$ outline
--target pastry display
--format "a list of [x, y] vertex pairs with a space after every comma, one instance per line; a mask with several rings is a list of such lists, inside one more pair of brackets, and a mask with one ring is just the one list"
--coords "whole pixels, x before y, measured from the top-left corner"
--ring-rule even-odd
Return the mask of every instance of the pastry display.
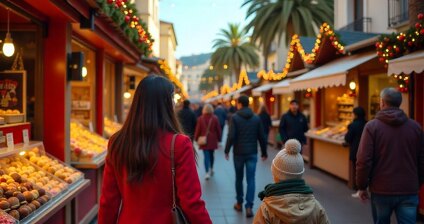
[[349, 121], [345, 121], [343, 122], [342, 122], [333, 127], [331, 127], [319, 128], [308, 131], [310, 133], [321, 136], [327, 138], [334, 139], [340, 141], [344, 141], [344, 136], [346, 135], [347, 131], [347, 126], [348, 126], [350, 122]]
[[105, 117], [104, 120], [104, 131], [106, 136], [109, 137], [110, 137], [122, 128], [122, 124], [120, 124], [109, 119], [110, 118]]
[[41, 152], [39, 148], [34, 148], [29, 151], [25, 153], [25, 157], [32, 163], [36, 165], [45, 171], [70, 184], [71, 184], [84, 177], [82, 173], [70, 167], [65, 166], [61, 162], [54, 158], [45, 155]]
[[[51, 175], [45, 171], [37, 169], [36, 167], [23, 158], [19, 156], [13, 156], [0, 159], [0, 168], [10, 175], [10, 176], [15, 182], [19, 183], [24, 181], [28, 181], [35, 184], [51, 194], [53, 196], [54, 196], [68, 188], [67, 187], [67, 184], [63, 182]], [[24, 195], [27, 200], [30, 195]]]
[[3, 115], [18, 115], [22, 113], [18, 110], [13, 110], [7, 109], [9, 110], [4, 110], [0, 109], [0, 116]]
[[338, 97], [337, 96], [338, 114], [339, 121], [352, 121], [354, 117], [353, 113], [354, 103], [354, 99], [346, 94], [342, 95], [344, 96]]
[[[19, 220], [23, 219], [39, 208], [50, 200], [50, 196], [42, 189], [35, 185], [34, 185], [23, 177], [16, 173], [11, 173], [10, 175], [4, 174], [7, 172], [3, 169], [1, 169], [0, 172], [2, 174], [0, 178], [0, 208], [3, 213], [0, 213], [0, 223], [15, 223], [14, 219]], [[9, 216], [3, 214], [7, 212]]]
[[71, 138], [70, 142], [71, 148], [71, 160], [75, 162], [90, 162], [97, 156], [101, 154], [106, 152], [107, 148], [108, 140], [95, 133], [91, 132], [80, 124], [75, 122], [71, 122]]

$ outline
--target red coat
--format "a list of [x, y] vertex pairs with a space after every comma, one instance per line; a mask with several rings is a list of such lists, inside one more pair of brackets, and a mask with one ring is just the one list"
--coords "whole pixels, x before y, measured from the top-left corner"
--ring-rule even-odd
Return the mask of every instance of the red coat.
[[198, 118], [195, 134], [195, 140], [197, 141], [200, 136], [202, 136], [206, 135], [207, 129], [210, 119], [212, 119], [209, 130], [209, 133], [207, 137], [207, 144], [202, 146], [199, 146], [200, 149], [213, 150], [219, 149], [218, 148], [218, 143], [221, 139], [221, 127], [218, 120], [217, 116], [210, 114], [204, 114]]
[[[159, 136], [160, 142], [160, 151], [157, 164], [152, 175], [146, 175], [141, 183], [128, 183], [126, 180], [126, 171], [117, 173], [109, 156], [106, 158], [98, 218], [98, 224], [113, 223], [136, 223], [163, 224], [172, 223], [171, 209], [172, 207], [172, 187], [171, 170], [170, 149], [173, 133], [166, 133]], [[194, 153], [190, 139], [186, 136], [182, 135], [178, 135], [175, 142], [175, 155], [177, 198], [180, 200], [176, 203], [181, 207], [190, 223], [212, 223], [208, 213], [205, 207], [205, 203], [201, 198], [202, 193], [197, 171]]]

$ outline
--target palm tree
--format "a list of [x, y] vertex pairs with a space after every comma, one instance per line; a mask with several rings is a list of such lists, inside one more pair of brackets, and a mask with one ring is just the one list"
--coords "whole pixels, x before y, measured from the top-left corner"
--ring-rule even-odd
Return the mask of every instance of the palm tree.
[[409, 0], [408, 3], [409, 24], [412, 27], [414, 27], [416, 23], [417, 21], [418, 23], [417, 15], [420, 13], [424, 13], [424, 1], [422, 0]]
[[230, 23], [228, 29], [229, 30], [221, 29], [219, 35], [223, 37], [214, 40], [213, 48], [216, 48], [215, 52], [211, 55], [211, 64], [215, 70], [221, 73], [226, 73], [226, 69], [231, 69], [233, 76], [233, 82], [236, 82], [237, 77], [240, 73], [243, 66], [257, 67], [259, 64], [259, 59], [258, 55], [256, 51], [256, 47], [250, 42], [246, 30], [241, 28], [239, 24], [234, 24]]
[[265, 58], [265, 69], [267, 69], [267, 58], [272, 42], [277, 39], [279, 43], [284, 34], [286, 45], [293, 34], [297, 34], [301, 36], [314, 36], [319, 27], [325, 22], [331, 24], [333, 23], [334, 5], [333, 0], [246, 0], [241, 7], [249, 5], [247, 12], [246, 18], [253, 17], [253, 18], [246, 27], [247, 30], [253, 29], [253, 33], [250, 40], [255, 43], [259, 40], [259, 45], [263, 50], [263, 54]]

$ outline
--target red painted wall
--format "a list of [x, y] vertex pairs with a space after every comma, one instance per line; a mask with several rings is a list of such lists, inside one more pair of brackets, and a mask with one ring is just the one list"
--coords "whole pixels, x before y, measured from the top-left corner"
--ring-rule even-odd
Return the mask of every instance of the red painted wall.
[[104, 111], [103, 102], [103, 92], [105, 76], [104, 74], [105, 70], [105, 55], [104, 50], [101, 49], [97, 51], [96, 58], [96, 85], [95, 89], [96, 95], [96, 132], [101, 135], [103, 136], [103, 124], [104, 120], [103, 109]]
[[68, 23], [59, 21], [51, 20], [49, 24], [49, 35], [44, 40], [44, 108], [44, 134], [43, 140], [47, 151], [59, 159], [65, 162], [65, 145], [69, 139], [66, 139], [66, 133], [70, 131], [66, 129], [66, 123], [69, 122], [66, 118], [66, 114], [67, 72], [67, 50], [70, 45], [70, 27]]
[[13, 133], [13, 137], [15, 145], [16, 144], [23, 143], [23, 130], [26, 129], [28, 130], [29, 138], [29, 139], [33, 139], [31, 137], [31, 124], [24, 124], [20, 125], [12, 127], [4, 127], [0, 128], [0, 131], [2, 131], [4, 136], [9, 133]]

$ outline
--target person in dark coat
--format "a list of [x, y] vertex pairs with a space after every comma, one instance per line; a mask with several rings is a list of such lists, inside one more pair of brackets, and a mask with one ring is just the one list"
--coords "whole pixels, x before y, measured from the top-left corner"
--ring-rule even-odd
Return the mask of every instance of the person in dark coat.
[[197, 108], [197, 109], [194, 110], [194, 112], [196, 116], [196, 118], [200, 117], [201, 116], [203, 111], [203, 107], [202, 104], [196, 104]]
[[282, 116], [280, 122], [279, 127], [279, 131], [283, 144], [289, 139], [294, 139], [298, 140], [302, 145], [306, 144], [306, 138], [304, 133], [308, 131], [308, 125], [306, 117], [299, 111], [299, 105], [297, 100], [292, 100], [290, 103], [290, 107], [289, 111]]
[[225, 109], [222, 105], [221, 103], [218, 103], [217, 107], [215, 108], [214, 113], [217, 117], [219, 121], [221, 129], [222, 131], [225, 125], [225, 123], [227, 119], [227, 113]]
[[197, 142], [200, 136], [206, 136], [207, 140], [207, 145], [199, 145], [199, 149], [203, 151], [204, 155], [204, 161], [206, 176], [205, 174], [205, 179], [208, 180], [214, 174], [213, 170], [214, 160], [214, 153], [218, 148], [218, 142], [220, 141], [222, 133], [220, 125], [217, 117], [213, 113], [213, 108], [211, 104], [206, 104], [203, 108], [203, 114], [198, 119], [195, 134], [195, 138]]
[[260, 107], [258, 115], [261, 120], [265, 135], [265, 138], [268, 143], [268, 141], [269, 133], [272, 127], [272, 121], [267, 109], [266, 105], [262, 104]]
[[[353, 109], [354, 119], [352, 123], [348, 126], [348, 131], [346, 135], [345, 136], [345, 141], [349, 146], [350, 149], [349, 154], [349, 158], [353, 166], [353, 170], [355, 171], [356, 169], [356, 156], [361, 138], [362, 133], [367, 121], [366, 122], [365, 115], [366, 117], [365, 110], [361, 107], [357, 107]], [[352, 194], [352, 197], [359, 197], [359, 192], [354, 193], [356, 194]], [[357, 179], [354, 171], [353, 173], [353, 180]], [[356, 186], [354, 186], [354, 189], [356, 189]]]
[[238, 98], [238, 103], [237, 105], [239, 110], [233, 115], [230, 121], [229, 130], [225, 150], [225, 156], [228, 161], [229, 159], [229, 151], [233, 145], [234, 164], [236, 176], [235, 189], [236, 187], [237, 201], [233, 209], [242, 212], [243, 196], [243, 182], [244, 170], [246, 166], [246, 176], [247, 188], [245, 200], [246, 217], [253, 217], [253, 212], [252, 210], [255, 193], [255, 174], [258, 157], [258, 140], [261, 148], [261, 156], [263, 161], [267, 159], [267, 146], [265, 138], [265, 134], [259, 117], [255, 115], [249, 107], [249, 98], [243, 95]]
[[[359, 190], [359, 198], [364, 201], [371, 198], [372, 215], [375, 223], [390, 223], [392, 213], [395, 212], [398, 223], [416, 223], [417, 209], [419, 199], [418, 194], [420, 188], [424, 183], [424, 137], [423, 130], [420, 124], [410, 118], [399, 108], [402, 102], [402, 94], [394, 88], [387, 88], [382, 90], [380, 97], [380, 106], [381, 110], [376, 114], [376, 118], [368, 122], [365, 126], [361, 139], [357, 155], [356, 174], [356, 183]], [[368, 188], [371, 196], [370, 198], [367, 189]]]
[[194, 134], [196, 126], [196, 121], [197, 119], [195, 114], [190, 108], [190, 101], [188, 100], [184, 100], [183, 104], [183, 108], [178, 112], [178, 118], [181, 125], [185, 134], [190, 137], [191, 140], [193, 141]]

